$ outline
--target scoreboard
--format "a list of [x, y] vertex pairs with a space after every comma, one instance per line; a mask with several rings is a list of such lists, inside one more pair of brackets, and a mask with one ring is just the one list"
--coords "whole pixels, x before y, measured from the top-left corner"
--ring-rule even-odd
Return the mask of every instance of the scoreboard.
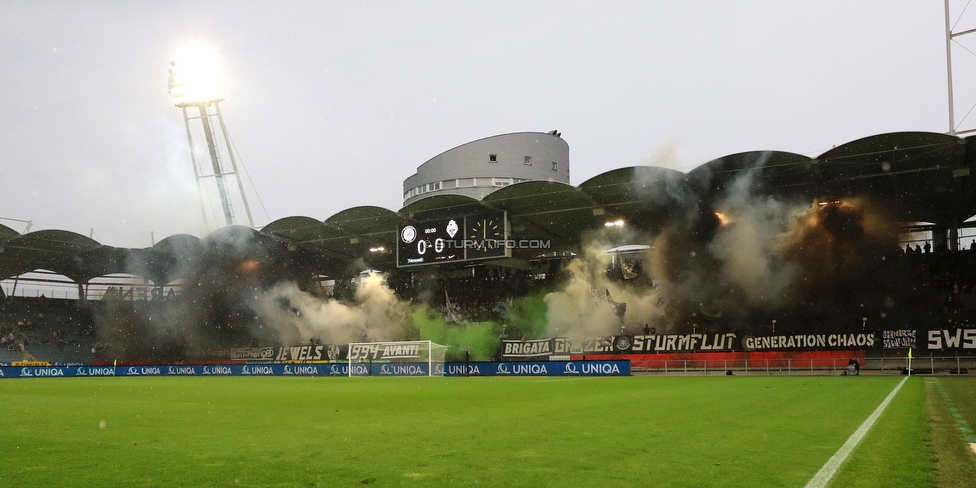
[[464, 259], [464, 249], [454, 244], [460, 240], [460, 235], [464, 221], [462, 216], [461, 218], [448, 218], [437, 220], [421, 221], [409, 223], [398, 230], [397, 267], [455, 261], [460, 261]]
[[509, 228], [506, 211], [450, 217], [433, 220], [410, 222], [397, 229], [397, 266], [402, 267], [503, 257], [510, 257]]

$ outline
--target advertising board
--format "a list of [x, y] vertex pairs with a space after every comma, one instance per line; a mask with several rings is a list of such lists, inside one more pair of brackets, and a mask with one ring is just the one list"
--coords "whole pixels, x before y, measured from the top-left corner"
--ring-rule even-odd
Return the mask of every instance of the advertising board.
[[[92, 377], [121, 376], [137, 377], [176, 376], [348, 376], [349, 366], [344, 363], [325, 364], [268, 364], [190, 365], [121, 366], [46, 366], [0, 367], [0, 378]], [[626, 376], [631, 374], [630, 361], [609, 360], [605, 361], [556, 361], [534, 362], [524, 361], [460, 363], [434, 363], [435, 368], [443, 368], [444, 376]], [[428, 376], [428, 363], [357, 363], [352, 366], [357, 369], [354, 376]], [[434, 375], [441, 375], [439, 369]]]

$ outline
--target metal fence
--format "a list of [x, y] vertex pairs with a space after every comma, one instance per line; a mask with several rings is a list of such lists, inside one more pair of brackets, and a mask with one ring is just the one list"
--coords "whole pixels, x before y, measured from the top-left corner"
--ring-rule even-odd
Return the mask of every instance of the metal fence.
[[[734, 374], [805, 375], [839, 375], [848, 371], [848, 359], [812, 358], [808, 359], [699, 360], [632, 360], [631, 368], [634, 373], [652, 374], [695, 375], [711, 374], [718, 375], [730, 372]], [[976, 357], [925, 357], [912, 359], [911, 366], [912, 374], [976, 374]], [[909, 366], [907, 358], [878, 357], [860, 360], [860, 374], [904, 374]]]

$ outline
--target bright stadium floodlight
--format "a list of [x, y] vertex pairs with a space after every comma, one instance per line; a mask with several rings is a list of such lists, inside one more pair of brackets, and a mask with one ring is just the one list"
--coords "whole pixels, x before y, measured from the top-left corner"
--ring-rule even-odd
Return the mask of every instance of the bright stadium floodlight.
[[[225, 176], [234, 176], [238, 183], [239, 195], [246, 213], [246, 224], [253, 228], [253, 221], [246, 197], [242, 181], [239, 174], [232, 144], [224, 123], [219, 104], [224, 99], [222, 93], [216, 53], [212, 47], [202, 43], [186, 44], [178, 50], [168, 70], [168, 91], [177, 107], [182, 109], [190, 151], [191, 161], [199, 190], [203, 185], [204, 179], [213, 178], [220, 198], [225, 224], [230, 225], [236, 224], [230, 198], [225, 187], [224, 180]], [[199, 120], [206, 140], [212, 171], [205, 170], [198, 160], [192, 140], [191, 117], [186, 110], [190, 107], [196, 107], [200, 117], [192, 117], [193, 121]], [[232, 171], [223, 170], [222, 153], [227, 155], [231, 163]], [[200, 191], [203, 222], [207, 222], [206, 204], [202, 195], [206, 192]], [[218, 125], [216, 129], [212, 127], [211, 118], [216, 118]], [[225, 148], [225, 152], [218, 149], [222, 141]], [[220, 135], [224, 136], [221, 141], [216, 138]]]
[[223, 94], [221, 90], [217, 67], [217, 58], [213, 49], [205, 44], [188, 44], [179, 49], [174, 59], [170, 64], [168, 90], [179, 108], [189, 105], [208, 105], [213, 102], [223, 100]]

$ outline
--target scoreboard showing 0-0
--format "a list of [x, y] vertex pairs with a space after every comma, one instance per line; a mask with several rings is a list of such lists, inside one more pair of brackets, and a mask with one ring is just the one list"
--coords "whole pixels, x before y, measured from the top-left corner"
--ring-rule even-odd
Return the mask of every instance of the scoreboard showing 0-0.
[[398, 266], [406, 266], [456, 261], [464, 260], [464, 249], [460, 246], [455, 246], [455, 239], [461, 240], [463, 217], [408, 223], [398, 230], [397, 260]]
[[508, 244], [509, 230], [506, 212], [502, 211], [482, 214], [441, 218], [443, 219], [411, 222], [398, 229], [397, 266], [401, 267], [502, 257], [507, 257], [511, 255]]

